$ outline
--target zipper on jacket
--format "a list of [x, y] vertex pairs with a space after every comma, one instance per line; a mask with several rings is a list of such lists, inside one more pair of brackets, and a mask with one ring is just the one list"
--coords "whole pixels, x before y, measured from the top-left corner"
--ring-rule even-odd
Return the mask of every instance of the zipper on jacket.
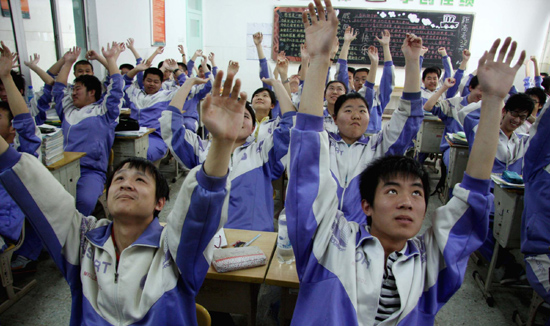
[[118, 282], [118, 274], [119, 276], [118, 272], [115, 272], [114, 279], [114, 283], [117, 284]]

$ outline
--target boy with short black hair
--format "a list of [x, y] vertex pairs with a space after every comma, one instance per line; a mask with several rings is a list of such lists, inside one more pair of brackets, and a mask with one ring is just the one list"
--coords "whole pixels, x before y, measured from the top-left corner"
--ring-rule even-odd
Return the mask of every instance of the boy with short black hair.
[[205, 116], [203, 120], [213, 137], [211, 151], [202, 165], [190, 171], [163, 228], [155, 216], [163, 208], [169, 195], [167, 182], [152, 163], [142, 159], [129, 159], [116, 168], [109, 185], [107, 203], [113, 221], [82, 215], [76, 210], [71, 197], [40, 162], [28, 155], [19, 155], [0, 138], [0, 180], [26, 214], [42, 238], [47, 249], [68, 283], [72, 294], [71, 325], [93, 324], [98, 325], [196, 325], [195, 298], [204, 280], [212, 258], [213, 247], [208, 244], [214, 235], [224, 224], [229, 190], [227, 176], [232, 147], [242, 122], [246, 93], [241, 93], [238, 79], [233, 87], [233, 75], [227, 77], [221, 94], [221, 82], [224, 74], [220, 72], [214, 84], [215, 95], [207, 98], [204, 108]]
[[[455, 197], [445, 206], [437, 210], [432, 226], [425, 234], [415, 237], [421, 227], [426, 211], [425, 173], [419, 165], [407, 158], [384, 158], [377, 162], [376, 166], [392, 165], [384, 178], [368, 168], [365, 173], [378, 180], [364, 184], [375, 192], [371, 203], [364, 197], [361, 206], [364, 212], [373, 219], [370, 226], [347, 221], [343, 213], [338, 210], [338, 198], [334, 191], [334, 182], [329, 169], [329, 141], [322, 127], [322, 113], [319, 109], [322, 98], [322, 76], [326, 73], [331, 40], [337, 32], [338, 20], [329, 0], [325, 1], [327, 9], [327, 18], [319, 0], [315, 0], [316, 7], [309, 5], [310, 25], [307, 15], [303, 14], [307, 46], [311, 56], [311, 64], [303, 92], [301, 105], [291, 137], [290, 160], [290, 172], [286, 205], [288, 232], [296, 258], [296, 269], [301, 283], [292, 325], [432, 325], [437, 312], [459, 288], [462, 282], [469, 256], [481, 243], [487, 232], [488, 207], [493, 198], [489, 191], [489, 178], [497, 142], [498, 118], [500, 106], [525, 56], [521, 55], [519, 62], [512, 68], [508, 67], [515, 52], [515, 42], [504, 61], [511, 39], [506, 40], [495, 63], [494, 58], [500, 41], [495, 42], [489, 53], [485, 53], [480, 60], [479, 76], [485, 97], [480, 131], [483, 135], [474, 146], [463, 182], [455, 188]], [[418, 56], [423, 41], [413, 35], [407, 35], [402, 48], [409, 68], [417, 70], [415, 81], [406, 75], [404, 97], [413, 90], [420, 99]]]

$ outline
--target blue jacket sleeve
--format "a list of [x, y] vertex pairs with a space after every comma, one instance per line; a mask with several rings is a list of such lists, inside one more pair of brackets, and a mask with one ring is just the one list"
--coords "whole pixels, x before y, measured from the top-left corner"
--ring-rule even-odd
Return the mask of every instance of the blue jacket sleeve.
[[286, 207], [287, 221], [289, 238], [291, 242], [296, 259], [296, 268], [300, 281], [307, 270], [313, 247], [313, 240], [321, 223], [330, 224], [337, 213], [338, 201], [335, 189], [336, 185], [330, 171], [329, 138], [323, 127], [323, 118], [306, 114], [298, 113], [295, 127], [291, 130], [290, 145], [290, 158], [288, 188]]
[[16, 149], [20, 152], [25, 152], [35, 156], [37, 158], [39, 153], [41, 144], [41, 139], [33, 118], [30, 113], [23, 113], [25, 114], [20, 114], [14, 117], [12, 124], [16, 131], [16, 136], [18, 140], [19, 147]]
[[443, 78], [446, 79], [451, 77], [452, 75], [452, 71], [451, 60], [449, 56], [443, 56], [442, 59], [442, 61], [444, 69], [444, 74]]
[[216, 76], [218, 71], [218, 67], [217, 66], [213, 66], [215, 67], [212, 67], [212, 74], [215, 79]]
[[461, 91], [461, 97], [462, 97], [466, 96], [470, 94], [469, 86], [471, 81], [474, 76], [473, 74], [469, 74], [468, 78]]
[[468, 141], [469, 151], [471, 151], [475, 139], [476, 131], [475, 133], [475, 128], [479, 123], [481, 108], [472, 111], [465, 115], [463, 123], [464, 131], [466, 135], [467, 141]]
[[347, 60], [340, 59], [339, 58], [337, 62], [338, 66], [338, 71], [337, 80], [344, 84], [349, 93], [350, 92], [349, 83], [348, 69]]
[[110, 79], [111, 82], [108, 86], [107, 91], [102, 104], [105, 108], [105, 115], [110, 122], [114, 121], [119, 118], [120, 112], [120, 107], [122, 102], [123, 94], [123, 77], [119, 74], [114, 74]]
[[[259, 60], [260, 70], [259, 78], [262, 80], [262, 78], [270, 78], [270, 74], [268, 65], [267, 60], [268, 59], [264, 58]], [[271, 86], [264, 83], [262, 83], [264, 88], [266, 88], [272, 90], [272, 88]]]
[[57, 82], [56, 81], [53, 87], [53, 97], [55, 104], [55, 108], [58, 115], [61, 121], [64, 121], [63, 99], [65, 96], [65, 90], [67, 89], [67, 85]]
[[272, 180], [276, 180], [281, 176], [284, 171], [284, 167], [280, 160], [286, 155], [287, 155], [290, 141], [290, 129], [293, 124], [293, 118], [296, 114], [295, 110], [284, 114], [279, 124], [275, 129], [273, 133], [273, 147], [269, 153], [269, 161], [271, 166], [272, 176]]
[[213, 251], [209, 244], [212, 238], [225, 223], [227, 218], [227, 212], [223, 212], [229, 197], [229, 192], [227, 184], [227, 176], [217, 178], [206, 175], [202, 165], [190, 171], [183, 184], [177, 199], [176, 205], [167, 218], [166, 230], [169, 250], [179, 270], [185, 291], [189, 291], [196, 295], [200, 289], [211, 263]]
[[458, 69], [455, 73], [454, 77], [456, 82], [455, 81], [455, 85], [451, 87], [447, 90], [446, 97], [447, 98], [451, 98], [455, 96], [458, 91], [460, 83], [460, 82], [462, 79], [464, 74], [464, 70], [460, 69]]
[[188, 73], [188, 77], [191, 77], [192, 76], [195, 63], [193, 60], [189, 60], [187, 64]]
[[542, 76], [538, 75], [540, 76], [535, 76], [534, 79], [534, 87], [542, 88], [542, 80], [543, 80]]
[[384, 110], [387, 105], [390, 101], [394, 86], [394, 66], [393, 61], [385, 61], [382, 76], [379, 88], [379, 98], [380, 104], [382, 111]]
[[208, 79], [208, 82], [202, 85], [199, 85], [200, 90], [195, 94], [195, 98], [199, 99], [200, 100], [204, 99], [209, 92], [210, 94], [210, 92], [212, 88], [212, 82], [210, 78], [210, 72], [206, 72], [208, 73], [205, 73], [205, 78]]
[[528, 180], [537, 175], [536, 173], [550, 164], [550, 146], [548, 146], [548, 139], [550, 139], [550, 110], [547, 106], [539, 115], [536, 121], [529, 131], [530, 137], [528, 147], [524, 157], [523, 179]]

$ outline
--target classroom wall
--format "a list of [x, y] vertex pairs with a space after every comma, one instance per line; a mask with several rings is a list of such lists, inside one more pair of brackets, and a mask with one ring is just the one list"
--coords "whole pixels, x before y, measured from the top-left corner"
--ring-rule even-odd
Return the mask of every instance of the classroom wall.
[[[519, 48], [527, 50], [528, 55], [542, 56], [550, 22], [550, 0], [532, 0], [528, 1], [512, 0], [474, 0], [474, 7], [460, 7], [461, 0], [453, 0], [454, 6], [443, 6], [441, 0], [432, 0], [434, 5], [422, 5], [419, 0], [410, 0], [405, 5], [404, 0], [388, 0], [382, 3], [366, 2], [362, 0], [337, 1], [333, 0], [333, 7], [397, 9], [445, 11], [453, 12], [476, 13], [470, 49], [472, 53], [469, 70], [474, 70], [484, 50], [488, 49], [496, 37], [511, 36], [518, 41]], [[241, 69], [239, 76], [243, 81], [244, 88], [249, 94], [261, 85], [258, 76], [258, 65], [256, 60], [246, 60], [246, 48], [250, 43], [247, 28], [247, 23], [273, 23], [273, 9], [277, 6], [306, 6], [309, 1], [301, 0], [264, 0], [260, 1], [238, 0], [227, 1], [221, 0], [203, 0], [205, 29], [204, 38], [205, 50], [215, 52], [220, 66], [225, 66], [228, 60], [235, 60], [240, 63]], [[396, 68], [396, 86], [402, 86], [404, 79], [404, 72], [403, 68]], [[525, 74], [522, 68], [515, 82], [518, 89], [523, 90], [521, 80]], [[296, 73], [298, 64], [293, 64], [289, 73]], [[428, 4], [431, 0], [422, 0]]]

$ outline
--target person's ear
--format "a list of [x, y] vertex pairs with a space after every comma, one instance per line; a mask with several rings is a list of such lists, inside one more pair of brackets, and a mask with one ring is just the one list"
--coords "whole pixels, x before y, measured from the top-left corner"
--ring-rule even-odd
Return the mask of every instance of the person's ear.
[[153, 208], [157, 211], [161, 211], [166, 203], [166, 198], [160, 198], [157, 202], [155, 208]]
[[361, 207], [366, 216], [372, 216], [373, 211], [373, 207], [365, 200], [367, 199], [362, 199], [361, 203]]

